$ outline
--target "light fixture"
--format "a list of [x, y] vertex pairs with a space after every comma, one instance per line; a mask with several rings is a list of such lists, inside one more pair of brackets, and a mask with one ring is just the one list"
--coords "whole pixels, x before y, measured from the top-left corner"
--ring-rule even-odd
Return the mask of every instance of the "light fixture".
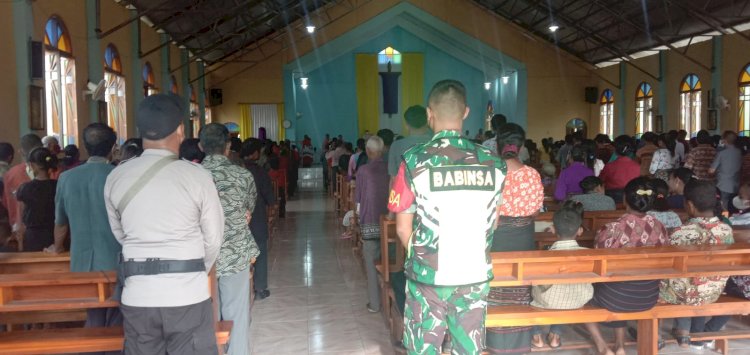
[[509, 80], [509, 74], [508, 76], [507, 74], [502, 76], [502, 80], [503, 84], [508, 84]]
[[548, 28], [550, 32], [555, 33], [560, 27], [560, 26], [554, 23], [551, 23]]
[[163, 34], [167, 32], [165, 30], [161, 28], [157, 28], [156, 31], [158, 33]]
[[312, 25], [310, 25], [306, 26], [306, 28], [307, 32], [311, 34], [315, 32], [316, 27]]
[[186, 46], [181, 44], [181, 45], [178, 46], [178, 48], [183, 49], [187, 48], [186, 47]]
[[304, 90], [306, 90], [308, 87], [308, 78], [306, 77], [301, 77], [300, 79], [301, 83], [300, 87]]
[[491, 86], [491, 82], [485, 82], [484, 85], [485, 90], [490, 90]]

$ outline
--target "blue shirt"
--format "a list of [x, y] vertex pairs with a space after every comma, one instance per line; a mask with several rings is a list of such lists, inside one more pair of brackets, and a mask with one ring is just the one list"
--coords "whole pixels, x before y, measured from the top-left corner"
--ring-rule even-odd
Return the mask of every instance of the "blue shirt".
[[70, 262], [70, 271], [75, 272], [83, 272], [107, 270], [115, 270], [118, 263], [118, 256], [121, 251], [121, 246], [115, 238], [111, 230], [104, 200], [104, 187], [107, 177], [114, 168], [104, 157], [92, 157], [84, 164], [62, 173], [58, 179], [55, 201], [55, 225], [69, 225], [71, 239]]

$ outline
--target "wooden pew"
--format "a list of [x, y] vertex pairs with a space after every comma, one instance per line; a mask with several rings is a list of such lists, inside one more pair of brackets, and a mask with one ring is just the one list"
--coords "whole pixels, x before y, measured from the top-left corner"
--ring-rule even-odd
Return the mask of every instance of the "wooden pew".
[[[493, 270], [495, 277], [491, 282], [491, 286], [514, 286], [652, 280], [685, 277], [750, 275], [750, 244], [741, 244], [710, 246], [650, 247], [619, 249], [601, 249], [566, 251], [536, 251], [492, 253]], [[643, 354], [657, 354], [658, 320], [663, 318], [747, 314], [750, 301], [729, 297], [723, 297], [715, 303], [698, 307], [681, 305], [658, 305], [649, 311], [630, 313], [612, 313], [605, 309], [588, 306], [574, 310], [548, 310], [525, 306], [488, 307], [486, 326], [491, 327], [566, 324], [628, 320], [638, 321], [638, 353]]]
[[[613, 211], [592, 211], [584, 212], [582, 225], [585, 230], [594, 231], [598, 231], [603, 226], [608, 223], [613, 222], [620, 218], [625, 212], [622, 210], [615, 210]], [[554, 212], [544, 212], [538, 214], [535, 218], [535, 222], [547, 222], [551, 224]], [[677, 213], [681, 220], [686, 221], [688, 217], [684, 210], [678, 210], [674, 212]]]
[[[76, 309], [119, 307], [119, 302], [110, 299], [116, 280], [116, 273], [112, 271], [100, 271], [96, 272], [72, 273], [19, 274], [0, 275], [0, 314], [26, 312], [43, 312]], [[64, 352], [72, 352], [115, 351], [123, 349], [123, 328], [78, 328], [12, 331], [0, 334], [0, 354], [52, 354]], [[228, 341], [232, 323], [216, 321], [217, 342], [221, 348]], [[217, 296], [215, 276], [213, 270], [209, 277], [209, 286], [212, 296]], [[214, 302], [214, 316], [216, 319], [218, 302]]]
[[[375, 266], [378, 272], [379, 282], [381, 289], [381, 309], [391, 332], [392, 337], [398, 340], [401, 338], [403, 329], [403, 315], [401, 315], [396, 304], [395, 295], [390, 283], [390, 273], [403, 270], [405, 255], [405, 251], [396, 233], [396, 225], [395, 220], [388, 219], [384, 214], [380, 219], [381, 231], [381, 262]], [[395, 254], [392, 259], [388, 249], [391, 245], [395, 245]]]
[[43, 273], [66, 272], [70, 272], [70, 258], [69, 253], [53, 254], [42, 252], [12, 252], [8, 253], [0, 253], [0, 275], [9, 274], [24, 274]]

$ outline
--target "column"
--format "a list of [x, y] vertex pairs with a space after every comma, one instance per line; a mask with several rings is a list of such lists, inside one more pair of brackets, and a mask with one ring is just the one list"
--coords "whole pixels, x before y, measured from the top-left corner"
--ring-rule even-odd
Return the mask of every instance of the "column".
[[[23, 135], [31, 132], [29, 122], [29, 88], [31, 84], [30, 73], [30, 41], [34, 33], [33, 29], [34, 23], [33, 19], [32, 6], [30, 0], [22, 0], [18, 1], [14, 1], [12, 6], [13, 36], [15, 44], [16, 62], [16, 67], [18, 107], [19, 133]], [[39, 24], [40, 28], [45, 24]]]

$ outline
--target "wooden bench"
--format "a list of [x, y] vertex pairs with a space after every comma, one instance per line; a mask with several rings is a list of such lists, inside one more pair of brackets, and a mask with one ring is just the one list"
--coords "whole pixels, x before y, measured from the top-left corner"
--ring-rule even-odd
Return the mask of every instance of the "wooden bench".
[[[405, 259], [405, 250], [398, 237], [396, 231], [396, 222], [387, 218], [387, 216], [382, 215], [380, 219], [381, 233], [380, 244], [381, 242], [381, 262], [375, 266], [378, 272], [379, 282], [381, 290], [381, 309], [391, 332], [392, 337], [397, 340], [401, 339], [403, 332], [403, 316], [400, 312], [396, 303], [396, 298], [390, 283], [390, 273], [395, 272], [402, 271]], [[395, 248], [395, 253], [392, 259], [389, 251], [392, 244]]]
[[[99, 308], [119, 307], [119, 302], [112, 300], [111, 296], [116, 282], [116, 273], [112, 271], [98, 271], [96, 272], [68, 272], [28, 274], [12, 274], [0, 275], [0, 315], [19, 315], [34, 312], [42, 313]], [[63, 329], [25, 330], [21, 331], [13, 330], [0, 335], [0, 354], [42, 354], [66, 352], [83, 352], [121, 350], [123, 341], [123, 328], [70, 328]], [[228, 341], [231, 322], [216, 322], [219, 349]], [[209, 288], [213, 299], [216, 300], [217, 290], [215, 271], [209, 274]], [[214, 302], [214, 317], [217, 321], [218, 303]]]
[[11, 252], [9, 253], [0, 253], [0, 275], [9, 274], [22, 274], [43, 273], [66, 272], [70, 272], [70, 257], [68, 252], [55, 255], [43, 252]]
[[[602, 249], [563, 251], [536, 251], [492, 253], [494, 278], [490, 286], [518, 286], [651, 280], [686, 277], [750, 275], [750, 245], [742, 243], [733, 245], [648, 247], [623, 249]], [[657, 354], [658, 320], [664, 318], [744, 314], [749, 312], [750, 300], [722, 297], [715, 303], [698, 307], [691, 306], [659, 304], [649, 311], [630, 313], [614, 313], [602, 308], [588, 306], [574, 310], [548, 310], [525, 306], [492, 306], [488, 308], [486, 327], [493, 327], [568, 324], [633, 320], [638, 322], [638, 337], [637, 345], [639, 354]]]

